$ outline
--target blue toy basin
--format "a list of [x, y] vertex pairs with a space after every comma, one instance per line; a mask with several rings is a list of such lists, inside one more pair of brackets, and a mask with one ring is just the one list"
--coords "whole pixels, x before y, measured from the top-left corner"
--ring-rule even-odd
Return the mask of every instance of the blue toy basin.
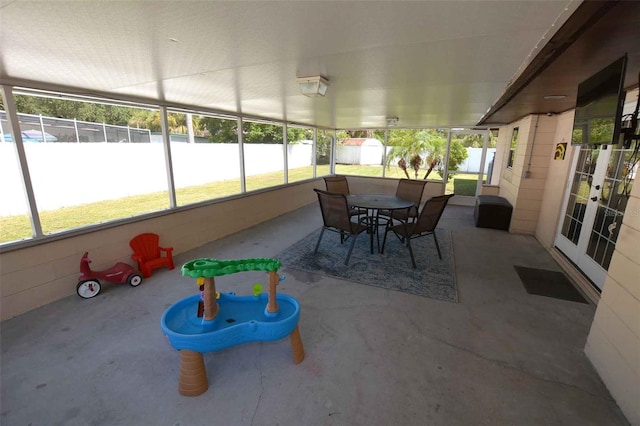
[[300, 309], [297, 300], [290, 296], [282, 294], [277, 295], [278, 313], [266, 315], [265, 310], [268, 299], [267, 293], [256, 296], [237, 296], [232, 293], [222, 293], [218, 299], [219, 311], [216, 317], [209, 322], [197, 317], [198, 303], [201, 299], [199, 293], [181, 300], [168, 308], [164, 313], [161, 319], [161, 326], [164, 333], [169, 339], [171, 346], [178, 350], [186, 349], [203, 353], [223, 349], [244, 343], [259, 341], [272, 341], [282, 339], [292, 333], [299, 321]]

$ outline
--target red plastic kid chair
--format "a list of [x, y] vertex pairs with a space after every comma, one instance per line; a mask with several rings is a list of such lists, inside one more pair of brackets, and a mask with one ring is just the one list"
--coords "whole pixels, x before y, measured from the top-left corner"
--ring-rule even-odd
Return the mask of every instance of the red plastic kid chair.
[[150, 277], [154, 269], [165, 266], [170, 270], [174, 269], [172, 253], [173, 247], [164, 248], [159, 246], [159, 235], [152, 233], [143, 233], [133, 238], [129, 244], [134, 253], [131, 257], [138, 263], [138, 267], [144, 278]]

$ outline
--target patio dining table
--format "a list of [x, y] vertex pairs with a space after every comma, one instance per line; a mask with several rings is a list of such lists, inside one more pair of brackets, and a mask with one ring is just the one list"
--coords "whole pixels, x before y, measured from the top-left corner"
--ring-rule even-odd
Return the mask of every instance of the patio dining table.
[[366, 210], [366, 214], [364, 218], [358, 219], [368, 227], [368, 232], [370, 236], [370, 246], [371, 254], [374, 254], [374, 246], [373, 242], [374, 234], [376, 234], [378, 249], [378, 253], [380, 250], [379, 234], [378, 229], [380, 225], [386, 225], [390, 219], [381, 219], [385, 222], [381, 224], [381, 220], [377, 213], [380, 210], [386, 210], [391, 211], [408, 209], [415, 205], [412, 201], [406, 200], [393, 195], [381, 194], [355, 194], [346, 196], [349, 206]]

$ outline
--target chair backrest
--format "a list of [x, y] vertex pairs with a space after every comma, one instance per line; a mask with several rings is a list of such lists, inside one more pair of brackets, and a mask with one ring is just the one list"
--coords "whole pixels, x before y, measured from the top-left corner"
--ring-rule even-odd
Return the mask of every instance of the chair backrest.
[[352, 232], [351, 227], [350, 214], [348, 204], [344, 194], [338, 194], [318, 189], [313, 189], [317, 193], [325, 228], [329, 227], [348, 232]]
[[436, 196], [427, 200], [415, 224], [412, 234], [420, 234], [424, 232], [433, 232], [435, 229], [446, 206], [450, 198], [454, 196], [454, 194], [449, 194], [447, 195]]
[[342, 194], [346, 195], [350, 195], [348, 183], [346, 176], [335, 175], [337, 176], [325, 176], [324, 179], [326, 187], [326, 191], [328, 192]]
[[133, 238], [129, 243], [130, 246], [136, 255], [142, 256], [143, 260], [146, 261], [160, 257], [159, 240], [159, 235], [152, 233], [143, 233]]
[[415, 209], [412, 209], [415, 214], [417, 215], [426, 182], [426, 180], [401, 179], [398, 183], [396, 194], [397, 197], [410, 201], [414, 202]]

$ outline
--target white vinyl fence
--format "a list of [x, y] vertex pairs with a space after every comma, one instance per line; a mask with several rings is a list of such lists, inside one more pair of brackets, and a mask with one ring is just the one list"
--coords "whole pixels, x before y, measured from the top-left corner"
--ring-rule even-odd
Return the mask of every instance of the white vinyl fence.
[[[457, 172], [462, 173], [477, 173], [480, 171], [482, 148], [467, 148], [468, 157], [461, 163]], [[494, 148], [488, 148], [484, 168], [484, 173], [488, 173], [489, 165], [490, 161], [494, 158], [494, 156], [496, 149]], [[387, 147], [387, 154], [393, 148], [391, 147]], [[427, 170], [426, 168], [423, 164], [423, 169]]]
[[[473, 173], [478, 173], [480, 170], [482, 152], [482, 148], [467, 148], [468, 157], [459, 167], [458, 172]], [[486, 158], [484, 166], [484, 173], [488, 173], [489, 165], [490, 161], [493, 159], [496, 148], [488, 148], [487, 151]]]
[[[34, 188], [38, 209], [42, 211], [111, 199], [163, 191], [168, 188], [163, 145], [154, 143], [117, 144], [111, 143], [24, 143], [30, 175]], [[225, 180], [240, 178], [239, 144], [190, 144], [171, 142], [175, 187], [181, 188]], [[0, 216], [20, 215], [28, 212], [20, 171], [13, 143], [0, 143]], [[258, 144], [244, 144], [245, 174], [249, 176], [279, 171], [284, 169], [283, 144]], [[287, 146], [289, 169], [312, 166], [313, 146], [308, 144], [292, 144]], [[356, 164], [382, 164], [378, 159], [380, 147], [347, 147]], [[468, 148], [469, 157], [460, 167], [459, 172], [479, 172], [481, 148]], [[495, 149], [488, 149], [485, 169], [486, 174]]]
[[[24, 144], [38, 209], [43, 211], [93, 202], [167, 190], [167, 181], [163, 145], [151, 143], [127, 144], [99, 143], [57, 143], [28, 143]], [[236, 178], [240, 177], [238, 144], [195, 144], [171, 143], [175, 186], [180, 188]], [[24, 214], [28, 212], [14, 143], [0, 143], [0, 216]], [[280, 171], [284, 168], [283, 145], [269, 144], [244, 144], [245, 172], [247, 176]], [[312, 166], [313, 150], [312, 145], [294, 144], [287, 146], [289, 168]]]

